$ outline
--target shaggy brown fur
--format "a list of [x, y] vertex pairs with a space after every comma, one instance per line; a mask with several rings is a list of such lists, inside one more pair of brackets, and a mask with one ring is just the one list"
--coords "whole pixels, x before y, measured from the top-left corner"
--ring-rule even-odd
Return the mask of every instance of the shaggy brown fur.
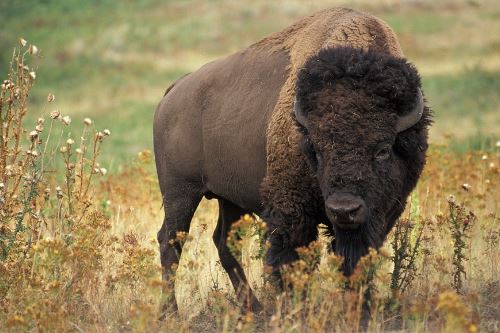
[[[271, 247], [267, 258], [269, 264], [276, 268], [297, 258], [294, 248], [306, 245], [317, 237], [316, 226], [320, 223], [324, 223], [335, 237], [334, 251], [345, 258], [344, 271], [349, 275], [359, 258], [366, 253], [369, 247], [379, 248], [393, 224], [404, 208], [406, 198], [415, 185], [424, 165], [427, 136], [426, 128], [429, 123], [429, 113], [426, 109], [420, 122], [409, 130], [398, 134], [395, 129], [398, 117], [411, 112], [415, 107], [420, 86], [420, 79], [414, 67], [403, 59], [397, 58], [385, 53], [348, 47], [325, 48], [309, 59], [299, 73], [296, 94], [302, 113], [307, 120], [307, 128], [298, 123], [302, 135], [297, 158], [291, 162], [302, 167], [293, 166], [289, 169], [302, 174], [291, 183], [302, 186], [300, 190], [292, 189], [281, 197], [279, 203], [286, 203], [285, 211], [281, 205], [278, 209], [272, 200], [266, 201], [268, 211], [264, 215], [272, 232], [270, 237]], [[342, 230], [329, 220], [324, 208], [324, 201], [336, 193], [349, 193], [362, 198], [367, 204], [369, 213], [366, 222], [357, 230]], [[385, 144], [387, 160], [378, 160], [375, 155]], [[282, 189], [282, 185], [277, 189], [264, 182], [265, 190], [273, 194]], [[268, 180], [274, 174], [268, 173]]]

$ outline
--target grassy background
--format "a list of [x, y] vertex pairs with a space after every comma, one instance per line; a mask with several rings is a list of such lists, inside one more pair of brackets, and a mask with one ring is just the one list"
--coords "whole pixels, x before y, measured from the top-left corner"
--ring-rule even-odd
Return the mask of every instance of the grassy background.
[[[93, 188], [93, 203], [109, 217], [109, 229], [81, 235], [91, 248], [105, 257], [100, 270], [79, 259], [69, 272], [85, 272], [82, 285], [67, 289], [67, 276], [57, 277], [65, 297], [36, 281], [24, 281], [26, 275], [17, 261], [12, 261], [12, 275], [26, 284], [15, 283], [18, 294], [12, 292], [7, 314], [0, 313], [0, 328], [4, 324], [1, 319], [9, 317], [12, 323], [47, 321], [47, 326], [59, 331], [81, 327], [90, 331], [151, 331], [159, 301], [158, 284], [153, 285], [143, 266], [154, 268], [159, 278], [158, 246], [155, 238], [162, 221], [161, 200], [151, 158], [144, 158], [131, 164], [139, 151], [152, 148], [152, 120], [155, 107], [170, 83], [184, 73], [195, 70], [204, 63], [238, 50], [314, 11], [334, 5], [348, 6], [368, 11], [386, 20], [395, 30], [408, 58], [416, 64], [422, 74], [426, 95], [435, 112], [435, 125], [432, 129], [429, 163], [411, 199], [419, 223], [428, 219], [424, 248], [433, 252], [419, 257], [418, 270], [419, 276], [403, 301], [427, 309], [420, 311], [428, 317], [415, 319], [416, 324], [434, 320], [436, 303], [442, 291], [449, 288], [453, 240], [443, 217], [447, 215], [447, 195], [452, 194], [478, 216], [468, 247], [470, 259], [467, 266], [467, 296], [462, 299], [481, 316], [482, 331], [496, 331], [499, 316], [498, 247], [499, 159], [498, 148], [493, 148], [500, 138], [500, 40], [496, 33], [500, 28], [500, 6], [497, 1], [426, 0], [288, 1], [241, 1], [219, 0], [208, 1], [112, 0], [9, 0], [0, 2], [0, 77], [4, 79], [14, 45], [20, 36], [37, 45], [41, 52], [38, 60], [37, 83], [31, 94], [30, 122], [41, 115], [46, 117], [55, 108], [73, 118], [72, 128], [76, 141], [85, 116], [93, 118], [98, 129], [109, 128], [112, 133], [103, 146], [102, 166], [115, 171], [122, 165], [127, 165], [119, 172], [112, 172]], [[227, 276], [222, 270], [212, 238], [217, 211], [217, 202], [204, 200], [196, 212], [180, 263], [176, 288], [180, 309], [191, 316], [204, 309], [214, 290], [232, 293]], [[251, 285], [262, 286], [262, 263], [254, 260], [255, 242], [245, 239], [242, 256]], [[171, 321], [175, 331], [186, 331], [190, 321]], [[94, 239], [96, 234], [110, 240], [111, 247], [102, 248]], [[207, 325], [205, 319], [194, 321], [192, 332]], [[114, 279], [121, 270], [125, 278], [108, 286], [110, 276]], [[49, 92], [56, 94], [56, 101], [47, 105], [46, 98]], [[129, 249], [130, 259], [113, 247]], [[300, 322], [292, 315], [288, 319], [292, 328]], [[40, 316], [23, 312], [27, 308], [39, 310]], [[225, 320], [228, 314], [226, 305], [218, 318]], [[54, 309], [64, 309], [60, 317], [53, 318]], [[41, 276], [47, 271], [42, 264], [36, 264]], [[146, 257], [142, 247], [152, 250]], [[498, 152], [469, 152], [494, 149]], [[92, 253], [86, 257], [98, 261]], [[48, 276], [42, 281], [53, 283]], [[58, 220], [48, 220], [57, 226]], [[237, 310], [231, 316], [239, 318]]]
[[426, 95], [435, 112], [435, 124], [431, 133], [432, 143], [449, 145], [453, 150], [463, 151], [488, 147], [499, 138], [500, 118], [500, 40], [494, 32], [500, 30], [500, 4], [496, 1], [418, 1], [300, 1], [235, 1], [225, 0], [203, 1], [170, 1], [150, 0], [128, 1], [104, 0], [100, 1], [56, 0], [13, 0], [0, 2], [0, 20], [4, 28], [0, 30], [0, 78], [5, 76], [12, 49], [20, 36], [36, 44], [41, 51], [36, 87], [32, 96], [32, 109], [45, 116], [49, 111], [45, 106], [45, 98], [50, 91], [56, 95], [56, 103], [50, 105], [81, 123], [82, 117], [93, 117], [98, 127], [109, 127], [113, 134], [105, 152], [105, 162], [113, 169], [134, 157], [138, 151], [152, 148], [152, 117], [156, 105], [171, 82], [184, 73], [192, 71], [208, 61], [229, 54], [254, 42], [274, 31], [280, 30], [300, 18], [322, 8], [339, 5], [353, 7], [370, 12], [386, 20], [397, 33], [407, 57], [416, 64], [422, 74]]

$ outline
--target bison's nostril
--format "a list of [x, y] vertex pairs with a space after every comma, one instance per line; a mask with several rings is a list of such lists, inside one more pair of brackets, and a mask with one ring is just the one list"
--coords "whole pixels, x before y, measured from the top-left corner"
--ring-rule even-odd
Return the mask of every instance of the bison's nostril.
[[349, 217], [350, 221], [354, 221], [358, 211], [359, 211], [359, 210], [361, 206], [359, 206], [353, 209], [349, 212]]
[[359, 197], [343, 193], [334, 194], [329, 197], [326, 202], [327, 209], [330, 220], [340, 226], [357, 226], [363, 223], [366, 219], [367, 211], [364, 201]]

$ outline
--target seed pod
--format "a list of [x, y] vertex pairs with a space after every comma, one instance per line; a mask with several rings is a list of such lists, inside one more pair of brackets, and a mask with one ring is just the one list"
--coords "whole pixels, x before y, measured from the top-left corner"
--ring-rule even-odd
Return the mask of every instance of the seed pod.
[[35, 130], [33, 131], [32, 131], [29, 133], [31, 141], [33, 141], [37, 139], [38, 135], [39, 132]]
[[68, 116], [64, 116], [61, 120], [65, 125], [69, 125], [71, 122], [71, 118]]
[[53, 119], [58, 119], [60, 116], [60, 112], [57, 110], [55, 110], [51, 112], [50, 117]]
[[31, 44], [29, 48], [29, 52], [30, 54], [35, 55], [38, 53], [38, 49], [35, 45]]

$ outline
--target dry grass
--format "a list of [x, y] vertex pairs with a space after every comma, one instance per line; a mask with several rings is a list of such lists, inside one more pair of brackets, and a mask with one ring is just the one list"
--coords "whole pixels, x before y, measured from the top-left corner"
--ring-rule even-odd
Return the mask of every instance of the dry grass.
[[[291, 288], [279, 296], [266, 282], [261, 258], [263, 250], [259, 241], [263, 224], [249, 216], [244, 216], [234, 229], [244, 240], [231, 239], [231, 249], [241, 257], [250, 281], [265, 307], [263, 313], [256, 315], [242, 313], [236, 305], [227, 275], [222, 271], [212, 239], [217, 210], [214, 202], [203, 201], [193, 220], [177, 273], [176, 293], [180, 308], [179, 314], [169, 314], [164, 322], [158, 321], [162, 284], [155, 236], [162, 219], [156, 177], [151, 172], [152, 155], [149, 151], [141, 152], [134, 163], [117, 174], [106, 176], [106, 169], [99, 165], [100, 149], [110, 133], [105, 130], [99, 131], [90, 119], [85, 119], [82, 133], [71, 134], [70, 119], [55, 111], [26, 129], [23, 125], [28, 109], [27, 99], [37, 75], [28, 61], [37, 53], [33, 46], [23, 45], [14, 55], [8, 79], [1, 85], [0, 100], [1, 134], [0, 151], [0, 331], [271, 331], [275, 332], [388, 330], [417, 331], [497, 331], [500, 317], [500, 284], [498, 279], [500, 176], [500, 143], [484, 152], [452, 154], [444, 146], [431, 148], [428, 165], [405, 213], [383, 248], [363, 258], [354, 275], [348, 280], [337, 271], [342, 259], [325, 252], [325, 238], [300, 251], [301, 260], [286, 270], [284, 277]], [[55, 97], [48, 95], [47, 111]]]

